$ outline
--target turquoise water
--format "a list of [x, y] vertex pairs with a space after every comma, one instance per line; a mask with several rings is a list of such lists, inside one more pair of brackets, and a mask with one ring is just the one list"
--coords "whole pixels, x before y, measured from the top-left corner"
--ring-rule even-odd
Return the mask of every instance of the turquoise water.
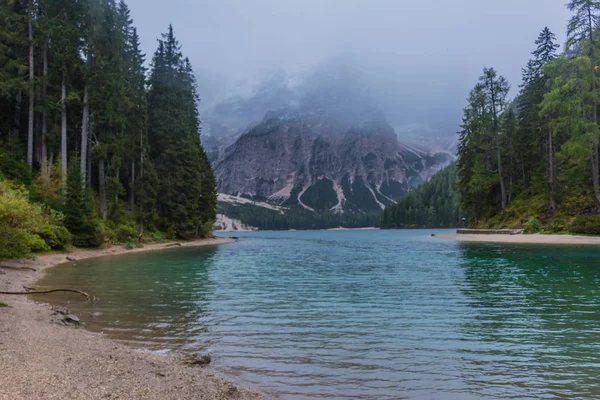
[[241, 380], [287, 399], [527, 399], [600, 398], [600, 249], [596, 247], [561, 247], [522, 245], [466, 244], [429, 238], [431, 231], [352, 231], [258, 232], [242, 234], [239, 243], [209, 248], [177, 249], [87, 260], [54, 268], [39, 285], [75, 287], [95, 293], [102, 300], [90, 305], [71, 295], [47, 295], [44, 300], [66, 305], [86, 323], [87, 328], [144, 348], [212, 352], [215, 367], [239, 375]]

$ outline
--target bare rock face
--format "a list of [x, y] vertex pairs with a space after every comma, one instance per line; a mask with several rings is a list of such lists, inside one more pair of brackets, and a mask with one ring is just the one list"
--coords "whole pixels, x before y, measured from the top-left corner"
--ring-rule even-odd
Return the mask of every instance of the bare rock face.
[[430, 155], [400, 144], [392, 128], [383, 121], [350, 124], [313, 112], [282, 115], [268, 114], [261, 123], [241, 136], [214, 165], [219, 192], [289, 206], [299, 206], [312, 211], [372, 211], [381, 209], [430, 177], [432, 173], [451, 162], [451, 156], [447, 154]]
[[376, 211], [405, 194], [452, 161], [453, 157], [450, 153], [429, 154], [401, 143], [357, 71], [350, 66], [323, 66], [292, 91], [280, 89], [282, 83], [271, 83], [251, 101], [239, 103], [230, 110], [246, 109], [242, 104], [255, 106], [269, 104], [271, 108], [260, 122], [252, 124], [226, 148], [218, 151], [218, 157], [213, 164], [219, 192], [228, 195], [239, 196], [286, 207], [298, 207], [312, 211], [354, 212], [359, 211]]

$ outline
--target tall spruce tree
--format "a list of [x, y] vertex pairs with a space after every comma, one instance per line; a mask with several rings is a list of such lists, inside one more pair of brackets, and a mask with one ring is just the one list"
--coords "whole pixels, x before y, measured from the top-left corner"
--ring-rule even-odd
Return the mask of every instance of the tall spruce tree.
[[210, 180], [212, 172], [205, 161], [206, 156], [200, 142], [200, 130], [197, 104], [198, 100], [190, 61], [183, 58], [180, 46], [174, 35], [172, 26], [169, 26], [167, 33], [163, 34], [153, 59], [148, 102], [150, 154], [160, 180], [158, 191], [161, 195], [157, 201], [157, 210], [161, 226], [179, 237], [185, 238], [209, 234], [204, 227], [214, 221], [215, 211], [210, 200], [214, 194], [214, 177]]
[[101, 214], [104, 221], [108, 218], [110, 210], [111, 215], [116, 215], [118, 208], [118, 197], [125, 192], [119, 178], [119, 172], [122, 162], [122, 156], [125, 145], [126, 104], [125, 89], [125, 63], [122, 57], [125, 41], [119, 21], [116, 3], [112, 0], [99, 0], [91, 5], [89, 12], [89, 38], [88, 48], [89, 66], [87, 83], [89, 87], [89, 99], [95, 135], [95, 140], [92, 150], [92, 156], [97, 164], [98, 187]]
[[[533, 57], [528, 63], [527, 68], [523, 70], [523, 81], [517, 102], [520, 119], [518, 149], [521, 154], [527, 154], [527, 158], [523, 163], [523, 171], [532, 174], [536, 174], [542, 160], [546, 159], [549, 206], [550, 211], [554, 212], [557, 207], [555, 181], [556, 172], [553, 129], [547, 124], [551, 116], [541, 114], [540, 106], [548, 89], [548, 76], [544, 70], [545, 66], [557, 58], [557, 51], [560, 46], [556, 42], [555, 36], [546, 26], [535, 41], [536, 48], [532, 53]], [[527, 185], [528, 181], [523, 182]]]
[[500, 188], [501, 205], [501, 209], [505, 209], [507, 204], [507, 199], [505, 183], [505, 179], [503, 171], [501, 142], [500, 135], [500, 117], [507, 105], [507, 98], [510, 87], [506, 79], [502, 76], [498, 76], [496, 71], [492, 68], [484, 68], [483, 74], [480, 78], [480, 83], [482, 87], [485, 98], [486, 104], [491, 121], [491, 131], [494, 141], [496, 157], [496, 163], [495, 168], [498, 176], [498, 180]]
[[23, 3], [9, 0], [0, 0], [0, 26], [4, 33], [0, 37], [0, 140], [5, 150], [20, 155], [20, 145], [18, 141], [20, 122], [19, 112], [21, 93], [27, 89], [27, 82], [25, 78], [28, 72], [27, 59], [21, 56], [22, 50], [26, 44], [26, 14], [23, 9]]
[[600, 163], [599, 144], [598, 109], [598, 101], [596, 93], [598, 86], [597, 72], [595, 67], [597, 64], [597, 42], [595, 36], [595, 32], [598, 27], [600, 19], [600, 1], [594, 0], [571, 0], [567, 6], [573, 14], [568, 24], [567, 31], [567, 47], [574, 50], [583, 52], [588, 58], [591, 75], [588, 83], [591, 85], [590, 90], [591, 95], [587, 100], [591, 105], [591, 113], [587, 117], [594, 123], [586, 125], [591, 130], [589, 133], [592, 137], [592, 149], [590, 157], [590, 164], [594, 194], [596, 206], [596, 211], [600, 214]]

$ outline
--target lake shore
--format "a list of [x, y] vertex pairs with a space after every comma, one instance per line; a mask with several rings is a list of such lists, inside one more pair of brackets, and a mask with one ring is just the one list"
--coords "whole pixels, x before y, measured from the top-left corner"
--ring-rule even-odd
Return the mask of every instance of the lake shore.
[[506, 243], [519, 244], [545, 244], [568, 245], [600, 245], [600, 237], [583, 236], [561, 235], [523, 234], [510, 235], [504, 234], [458, 234], [435, 235], [434, 239], [441, 239], [468, 242]]
[[[26, 296], [0, 295], [0, 303], [5, 303], [9, 307], [0, 306], [0, 364], [6, 366], [0, 374], [0, 399], [44, 399], [48, 398], [67, 399], [225, 399], [259, 400], [267, 397], [256, 392], [242, 388], [209, 367], [192, 367], [185, 363], [184, 356], [180, 354], [160, 354], [136, 350], [111, 340], [100, 334], [92, 333], [78, 327], [66, 326], [62, 323], [63, 316], [56, 313], [50, 305], [32, 302]], [[4, 266], [18, 267], [22, 269], [0, 269], [0, 291], [24, 291], [23, 286], [30, 286], [41, 277], [48, 268], [68, 261], [67, 257], [75, 260], [137, 252], [159, 251], [170, 248], [219, 245], [234, 242], [234, 239], [218, 238], [179, 243], [174, 246], [174, 242], [146, 244], [143, 248], [127, 250], [120, 245], [98, 250], [79, 250], [66, 254], [43, 255], [35, 259], [12, 260], [0, 262]], [[73, 301], [85, 301], [83, 297], [73, 294]]]

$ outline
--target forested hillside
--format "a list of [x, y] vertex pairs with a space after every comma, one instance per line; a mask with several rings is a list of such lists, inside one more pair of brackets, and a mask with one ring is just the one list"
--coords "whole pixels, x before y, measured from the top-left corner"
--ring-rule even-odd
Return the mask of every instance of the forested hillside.
[[457, 227], [462, 219], [459, 209], [458, 193], [456, 189], [456, 166], [452, 164], [432, 177], [430, 181], [424, 183], [410, 193], [403, 197], [396, 203], [388, 205], [383, 212], [381, 223], [381, 227], [385, 229], [429, 227]]
[[200, 124], [197, 106], [198, 97], [191, 63], [182, 53], [171, 26], [158, 42], [158, 47], [147, 70], [138, 35], [126, 3], [109, 0], [0, 0], [0, 238], [0, 257], [17, 256], [32, 251], [63, 247], [71, 243], [80, 246], [96, 246], [104, 242], [126, 242], [165, 237], [192, 238], [210, 234], [216, 208], [215, 182], [212, 170], [200, 141]]
[[561, 54], [554, 34], [547, 28], [541, 32], [533, 47], [532, 57], [523, 70], [523, 77], [518, 97], [512, 101], [508, 99], [510, 83], [492, 68], [487, 67], [469, 95], [460, 133], [458, 172], [458, 187], [463, 208], [474, 213], [473, 224], [494, 227], [512, 227], [527, 226], [530, 230], [565, 231], [585, 233], [600, 233], [600, 182], [598, 104], [600, 98], [600, 3], [596, 1], [572, 0], [567, 6], [573, 15], [567, 26], [567, 40], [565, 51]]
[[218, 212], [231, 218], [238, 220], [247, 225], [255, 227], [261, 230], [288, 230], [293, 229], [298, 230], [350, 228], [378, 227], [380, 222], [380, 212], [345, 213], [325, 212], [314, 212], [298, 208], [288, 208], [283, 212], [256, 206], [249, 204], [234, 204], [219, 202], [218, 207]]

